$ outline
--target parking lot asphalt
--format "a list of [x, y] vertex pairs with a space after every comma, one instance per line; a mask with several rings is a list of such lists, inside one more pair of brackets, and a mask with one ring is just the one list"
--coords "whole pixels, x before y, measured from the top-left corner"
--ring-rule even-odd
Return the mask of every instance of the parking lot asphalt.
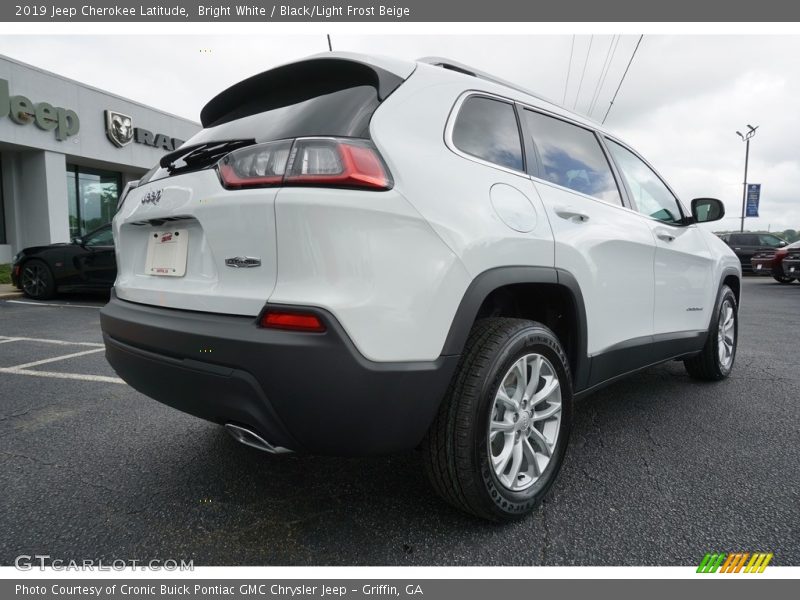
[[799, 357], [800, 284], [780, 285], [767, 278], [744, 279], [739, 351], [733, 376], [711, 385], [690, 380], [679, 362], [650, 368], [578, 402], [570, 448], [558, 481], [536, 513], [524, 521], [504, 526], [491, 525], [460, 514], [440, 501], [428, 487], [417, 453], [358, 459], [299, 456], [271, 456], [235, 443], [220, 427], [177, 412], [139, 394], [120, 381], [104, 359], [98, 317], [103, 298], [71, 297], [47, 303], [0, 300], [0, 423], [0, 564], [9, 565], [20, 554], [44, 554], [63, 559], [190, 559], [201, 565], [692, 565], [708, 551], [773, 551], [775, 565], [800, 565], [800, 363]]

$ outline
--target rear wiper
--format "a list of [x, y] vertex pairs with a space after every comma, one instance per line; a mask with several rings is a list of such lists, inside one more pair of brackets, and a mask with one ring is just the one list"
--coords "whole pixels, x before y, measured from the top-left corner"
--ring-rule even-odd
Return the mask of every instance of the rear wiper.
[[[196, 167], [199, 164], [208, 164], [218, 158], [236, 149], [254, 144], [255, 139], [248, 139], [244, 140], [232, 140], [216, 142], [203, 143], [181, 148], [166, 154], [160, 159], [160, 167], [167, 169], [171, 175], [183, 169]], [[175, 165], [180, 160], [184, 161], [184, 165], [180, 166]]]

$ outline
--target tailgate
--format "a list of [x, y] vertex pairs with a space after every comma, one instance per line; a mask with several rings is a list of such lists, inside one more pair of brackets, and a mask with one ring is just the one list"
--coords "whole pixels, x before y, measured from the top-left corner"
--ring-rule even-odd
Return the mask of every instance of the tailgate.
[[118, 298], [134, 302], [178, 309], [241, 315], [257, 315], [272, 292], [276, 279], [276, 239], [274, 203], [278, 188], [266, 188], [230, 191], [221, 187], [215, 170], [202, 170], [155, 181], [131, 191], [114, 221], [118, 273], [115, 287]]

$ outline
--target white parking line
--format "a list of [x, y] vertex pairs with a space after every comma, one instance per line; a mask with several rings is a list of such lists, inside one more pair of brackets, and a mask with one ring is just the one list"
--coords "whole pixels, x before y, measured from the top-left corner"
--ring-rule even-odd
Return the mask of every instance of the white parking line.
[[102, 347], [105, 345], [101, 343], [78, 342], [59, 340], [39, 338], [23, 337], [18, 337], [0, 336], [0, 343], [19, 341], [28, 341], [37, 342], [60, 345], [73, 345], [95, 347]]
[[95, 375], [68, 373], [27, 370], [16, 368], [0, 368], [0, 373], [4, 373], [20, 375], [25, 375], [39, 377], [65, 379], [77, 380], [94, 381], [119, 384], [126, 384], [121, 378]]
[[29, 369], [32, 367], [91, 354], [103, 351], [104, 345], [99, 343], [79, 342], [37, 338], [0, 336], [0, 344], [12, 342], [27, 341], [69, 346], [89, 346], [91, 349], [9, 367], [0, 368], [0, 373], [62, 379], [104, 382], [118, 384], [126, 384], [121, 378], [87, 374], [40, 371]]
[[7, 368], [14, 370], [23, 370], [32, 367], [77, 357], [95, 353], [103, 351], [103, 348], [95, 348], [97, 349], [88, 350], [50, 358], [13, 366]]
[[88, 308], [99, 309], [103, 307], [101, 306], [72, 304], [48, 303], [40, 302], [36, 302], [17, 300], [6, 300], [7, 304], [8, 303], [20, 304], [33, 306], [64, 307]]

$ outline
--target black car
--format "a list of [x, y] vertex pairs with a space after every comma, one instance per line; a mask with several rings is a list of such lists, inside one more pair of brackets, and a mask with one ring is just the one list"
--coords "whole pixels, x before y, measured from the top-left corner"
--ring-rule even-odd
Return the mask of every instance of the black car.
[[752, 272], [752, 268], [751, 261], [756, 251], [766, 249], [776, 249], [785, 247], [788, 242], [774, 234], [762, 232], [733, 232], [718, 234], [718, 236], [730, 246], [739, 258], [744, 272]]
[[72, 243], [63, 243], [26, 248], [14, 257], [11, 271], [13, 284], [31, 298], [38, 299], [47, 299], [53, 297], [57, 292], [78, 291], [107, 291], [113, 286], [117, 271], [112, 232], [110, 224], [101, 227], [84, 236], [73, 239]]

